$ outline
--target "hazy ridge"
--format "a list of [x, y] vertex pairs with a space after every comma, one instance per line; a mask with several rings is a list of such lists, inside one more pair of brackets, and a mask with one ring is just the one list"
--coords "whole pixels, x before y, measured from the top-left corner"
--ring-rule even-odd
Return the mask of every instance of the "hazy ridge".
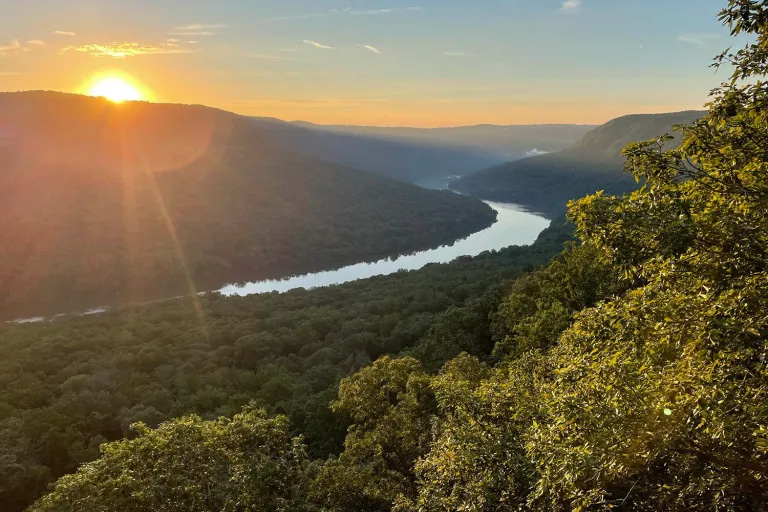
[[672, 130], [673, 125], [689, 123], [703, 116], [706, 112], [696, 111], [684, 111], [670, 114], [642, 114], [622, 116], [592, 130], [567, 149], [554, 153], [531, 157], [482, 170], [452, 182], [452, 189], [481, 198], [518, 203], [552, 218], [562, 214], [568, 201], [601, 190], [609, 194], [621, 194], [635, 189], [638, 185], [632, 176], [623, 172], [624, 158], [620, 151], [630, 142], [646, 140], [660, 136]]

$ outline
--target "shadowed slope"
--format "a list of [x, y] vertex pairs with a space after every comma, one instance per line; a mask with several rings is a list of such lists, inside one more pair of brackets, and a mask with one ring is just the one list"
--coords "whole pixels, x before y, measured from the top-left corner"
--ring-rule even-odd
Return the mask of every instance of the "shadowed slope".
[[621, 194], [637, 188], [637, 184], [632, 176], [622, 172], [624, 161], [621, 151], [628, 143], [657, 137], [671, 130], [673, 125], [687, 123], [702, 116], [704, 112], [686, 111], [670, 114], [630, 115], [615, 119], [593, 130], [572, 146], [560, 152], [527, 158], [481, 171], [453, 182], [451, 188], [458, 191], [487, 199], [519, 203], [553, 218], [564, 213], [567, 202], [571, 199], [579, 198], [599, 190], [604, 190], [610, 194]]
[[161, 297], [220, 285], [226, 282], [281, 276], [336, 267], [362, 260], [371, 260], [448, 243], [489, 225], [495, 218], [492, 210], [478, 201], [445, 192], [428, 191], [274, 147], [269, 136], [249, 119], [206, 107], [141, 103], [113, 104], [100, 99], [52, 93], [0, 94], [0, 311], [6, 316]]

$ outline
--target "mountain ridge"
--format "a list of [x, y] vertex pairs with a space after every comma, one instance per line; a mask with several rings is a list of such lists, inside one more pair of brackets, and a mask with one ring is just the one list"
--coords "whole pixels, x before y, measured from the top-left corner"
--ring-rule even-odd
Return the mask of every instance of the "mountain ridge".
[[673, 125], [689, 123], [702, 116], [705, 112], [693, 110], [661, 114], [631, 114], [616, 118], [592, 130], [576, 143], [561, 151], [527, 158], [488, 168], [458, 179], [450, 184], [450, 189], [484, 199], [517, 203], [551, 218], [564, 214], [568, 201], [602, 190], [609, 194], [622, 194], [637, 188], [637, 183], [631, 175], [622, 172], [624, 161], [621, 151], [628, 143], [650, 139], [671, 131]]
[[0, 212], [4, 221], [0, 227], [0, 304], [5, 316], [17, 317], [91, 307], [129, 300], [147, 300], [241, 281], [281, 277], [383, 258], [450, 243], [490, 225], [496, 218], [492, 209], [478, 200], [420, 188], [274, 146], [270, 134], [242, 116], [208, 107], [134, 102], [115, 104], [98, 98], [37, 92], [0, 94]]
[[279, 147], [296, 147], [306, 155], [381, 175], [390, 178], [431, 188], [446, 188], [450, 178], [469, 174], [483, 168], [520, 158], [534, 149], [551, 151], [564, 148], [588, 131], [588, 127], [572, 125], [542, 125], [507, 127], [484, 125], [473, 127], [422, 129], [418, 128], [386, 128], [312, 124], [307, 122], [286, 122], [272, 118], [252, 117], [253, 122], [267, 128], [274, 144]]

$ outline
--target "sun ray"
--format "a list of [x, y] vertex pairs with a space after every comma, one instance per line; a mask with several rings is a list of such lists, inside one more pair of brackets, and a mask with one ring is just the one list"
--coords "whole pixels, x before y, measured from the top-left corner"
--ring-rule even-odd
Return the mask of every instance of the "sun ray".
[[170, 238], [185, 280], [188, 293], [196, 314], [200, 322], [201, 329], [206, 339], [209, 337], [205, 315], [195, 283], [194, 279], [190, 271], [186, 255], [172, 218], [167, 208], [164, 198], [155, 178], [154, 172], [141, 151], [135, 151], [134, 154], [139, 159], [141, 167], [148, 179], [152, 195], [162, 215], [165, 226]]
[[118, 72], [109, 72], [94, 76], [82, 90], [86, 94], [92, 96], [105, 98], [116, 103], [121, 103], [127, 101], [148, 101], [150, 98], [148, 91], [126, 74]]

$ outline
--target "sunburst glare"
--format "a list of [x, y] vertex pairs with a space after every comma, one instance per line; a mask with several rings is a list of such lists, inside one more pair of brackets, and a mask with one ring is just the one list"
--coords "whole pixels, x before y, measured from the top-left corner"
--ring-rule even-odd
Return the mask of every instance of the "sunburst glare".
[[91, 81], [85, 89], [88, 95], [98, 97], [103, 97], [113, 102], [119, 103], [126, 101], [144, 101], [149, 100], [149, 95], [143, 88], [128, 77], [114, 74], [100, 76]]

